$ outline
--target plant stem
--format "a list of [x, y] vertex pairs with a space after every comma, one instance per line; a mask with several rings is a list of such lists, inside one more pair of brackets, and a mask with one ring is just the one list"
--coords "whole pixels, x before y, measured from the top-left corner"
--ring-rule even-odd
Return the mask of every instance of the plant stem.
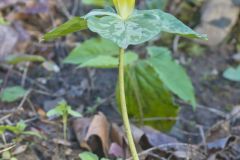
[[63, 128], [64, 140], [67, 141], [67, 123], [68, 115], [63, 115]]
[[119, 83], [120, 99], [120, 103], [122, 116], [124, 125], [126, 132], [127, 137], [130, 149], [133, 159], [134, 160], [139, 160], [136, 148], [134, 142], [133, 138], [129, 121], [127, 109], [126, 102], [125, 94], [124, 81], [124, 49], [122, 49], [120, 50], [119, 59]]

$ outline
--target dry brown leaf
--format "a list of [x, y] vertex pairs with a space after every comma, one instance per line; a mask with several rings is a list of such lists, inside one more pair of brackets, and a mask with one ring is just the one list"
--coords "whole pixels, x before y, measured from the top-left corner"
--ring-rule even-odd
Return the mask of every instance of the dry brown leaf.
[[174, 143], [178, 143], [177, 139], [174, 138], [170, 136], [159, 131], [147, 126], [144, 126], [142, 129], [148, 140], [151, 146], [157, 146], [165, 144]]
[[209, 130], [206, 134], [206, 140], [207, 142], [211, 142], [222, 138], [228, 137], [230, 134], [230, 126], [229, 121], [222, 120], [222, 121], [217, 122], [213, 127], [209, 129]]
[[[95, 147], [94, 143], [96, 142], [92, 141], [92, 140], [100, 138], [101, 143], [102, 145], [103, 151], [105, 155], [106, 156], [108, 152], [110, 143], [109, 140], [110, 126], [107, 120], [107, 119], [103, 113], [99, 113], [98, 115], [95, 115], [89, 127], [88, 132], [84, 140], [86, 141], [91, 148]], [[95, 149], [98, 150], [98, 148]]]
[[110, 125], [107, 120], [107, 119], [104, 114], [100, 113], [98, 113], [98, 114], [94, 116], [92, 120], [89, 118], [80, 118], [74, 121], [73, 127], [81, 147], [92, 151], [98, 155], [101, 156], [107, 156], [110, 145]]
[[22, 153], [26, 151], [28, 147], [28, 145], [21, 145], [17, 147], [12, 153], [12, 155], [17, 155]]
[[124, 134], [121, 128], [120, 127], [119, 128], [117, 124], [113, 123], [111, 127], [110, 134], [111, 141], [116, 143], [121, 146], [123, 146], [124, 140]]

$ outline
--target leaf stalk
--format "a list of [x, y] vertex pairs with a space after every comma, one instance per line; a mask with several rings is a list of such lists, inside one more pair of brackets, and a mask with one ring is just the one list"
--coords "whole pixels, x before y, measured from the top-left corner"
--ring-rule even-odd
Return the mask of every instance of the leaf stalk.
[[124, 54], [125, 52], [123, 48], [121, 48], [119, 55], [119, 82], [120, 100], [120, 104], [122, 116], [123, 121], [125, 129], [125, 131], [127, 136], [128, 142], [133, 159], [134, 160], [139, 160], [139, 159], [136, 148], [134, 142], [132, 134], [130, 125], [129, 120], [127, 109], [125, 94], [124, 81]]

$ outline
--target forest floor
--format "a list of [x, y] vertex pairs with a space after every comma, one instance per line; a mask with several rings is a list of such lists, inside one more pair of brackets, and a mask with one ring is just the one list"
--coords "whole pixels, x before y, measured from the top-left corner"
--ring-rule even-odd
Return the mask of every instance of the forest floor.
[[[56, 2], [48, 2], [46, 6], [41, 3], [36, 2], [32, 5], [27, 3], [27, 7], [17, 4], [2, 7], [2, 14], [12, 23], [11, 28], [15, 29], [22, 40], [17, 42], [15, 46], [15, 52], [40, 55], [54, 62], [59, 71], [50, 71], [37, 63], [26, 63], [15, 66], [0, 64], [0, 79], [3, 80], [1, 88], [18, 85], [28, 89], [27, 93], [20, 101], [12, 103], [0, 103], [0, 124], [14, 125], [22, 119], [27, 123], [28, 129], [39, 132], [48, 138], [44, 140], [33, 137], [23, 137], [18, 144], [10, 141], [16, 137], [11, 133], [5, 134], [7, 144], [0, 143], [0, 156], [3, 150], [8, 148], [17, 160], [44, 160], [77, 159], [79, 154], [84, 150], [83, 144], [80, 140], [87, 141], [94, 152], [100, 156], [106, 156], [105, 148], [109, 148], [110, 141], [106, 140], [106, 135], [119, 139], [125, 133], [121, 129], [122, 124], [121, 117], [118, 111], [114, 94], [117, 80], [117, 69], [78, 69], [74, 66], [63, 64], [62, 61], [76, 44], [92, 36], [89, 32], [78, 33], [56, 41], [47, 43], [38, 43], [39, 38], [53, 26], [58, 25], [67, 19], [66, 8]], [[184, 159], [188, 157], [195, 160], [234, 159], [240, 159], [240, 83], [230, 81], [223, 77], [223, 73], [228, 67], [240, 64], [235, 58], [239, 51], [234, 40], [236, 35], [240, 35], [239, 24], [236, 24], [224, 42], [215, 47], [202, 45], [190, 40], [180, 39], [181, 44], [199, 47], [195, 53], [190, 47], [176, 50], [173, 41], [167, 44], [173, 51], [173, 55], [179, 63], [184, 66], [192, 80], [195, 89], [198, 106], [196, 110], [176, 98], [176, 102], [180, 107], [180, 112], [175, 125], [169, 133], [163, 133], [145, 126], [136, 125], [134, 131], [140, 135], [135, 137], [137, 142], [140, 147], [139, 151], [143, 154], [143, 159], [177, 159]], [[64, 99], [77, 111], [83, 113], [83, 118], [78, 119], [70, 118], [68, 129], [68, 141], [62, 140], [62, 127], [60, 118], [47, 119], [46, 113], [56, 105], [59, 101]], [[74, 7], [74, 2], [62, 1], [73, 15], [81, 15], [92, 7]], [[88, 129], [101, 125], [106, 126], [99, 130], [95, 130], [90, 133]], [[123, 153], [113, 148], [115, 155]], [[86, 138], [87, 134], [93, 135], [93, 139]], [[105, 135], [100, 134], [103, 132], [110, 132]], [[176, 40], [172, 36], [170, 40]], [[167, 121], [165, 118], [159, 121]], [[100, 132], [96, 137], [96, 132]], [[138, 50], [140, 48], [132, 48]], [[161, 40], [156, 42], [161, 43]]]

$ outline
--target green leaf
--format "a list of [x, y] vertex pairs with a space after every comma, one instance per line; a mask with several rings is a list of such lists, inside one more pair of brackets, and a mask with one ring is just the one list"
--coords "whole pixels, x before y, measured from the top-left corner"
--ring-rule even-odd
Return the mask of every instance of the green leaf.
[[[78, 67], [85, 67], [104, 68], [115, 68], [117, 67], [119, 62], [118, 61], [119, 47], [111, 41], [109, 40], [96, 38], [92, 38], [75, 48], [70, 54], [64, 61], [66, 63], [75, 64], [80, 66]], [[132, 52], [127, 52], [125, 56], [125, 64], [127, 65], [131, 63], [132, 63], [138, 59], [138, 55], [136, 53]]]
[[[119, 47], [123, 48], [127, 48], [129, 44], [139, 44], [147, 41], [159, 34], [159, 30], [158, 26], [154, 25], [155, 19], [155, 18], [150, 16], [146, 16], [138, 12], [134, 12], [134, 13], [130, 18], [125, 21], [123, 21], [119, 16], [119, 18], [115, 16], [108, 16], [98, 17], [94, 16], [90, 17], [87, 19], [88, 25], [90, 30], [97, 33], [104, 38], [109, 39], [116, 43]], [[151, 24], [153, 25], [148, 25]]]
[[87, 15], [90, 15], [86, 17], [88, 26], [90, 30], [97, 33], [104, 38], [111, 40], [117, 44], [122, 48], [126, 48], [130, 45], [134, 45], [143, 43], [153, 38], [163, 31], [164, 32], [172, 33], [187, 37], [194, 38], [198, 38], [207, 39], [206, 35], [201, 35], [195, 32], [173, 16], [160, 10], [135, 10], [134, 12], [128, 19], [124, 20], [115, 13], [109, 12], [109, 14], [104, 16], [104, 14], [100, 12], [99, 14], [91, 14], [91, 12]]
[[4, 61], [9, 64], [15, 65], [23, 62], [44, 62], [45, 60], [42, 56], [32, 55], [10, 55], [9, 57], [8, 55]]
[[22, 120], [21, 120], [17, 123], [16, 127], [18, 128], [19, 132], [23, 132], [26, 128], [27, 127], [26, 123]]
[[25, 135], [37, 137], [41, 139], [45, 139], [46, 137], [40, 134], [39, 132], [35, 131], [25, 131], [21, 133]]
[[83, 0], [82, 3], [86, 5], [91, 5], [103, 7], [105, 6], [112, 5], [112, 0]]
[[159, 28], [160, 26], [160, 31], [166, 32], [169, 33], [177, 34], [185, 37], [192, 38], [199, 38], [205, 40], [207, 40], [207, 35], [203, 34], [201, 34], [197, 33], [183, 23], [175, 17], [172, 15], [167, 13], [160, 10], [145, 10], [147, 11], [142, 11], [146, 14], [152, 15], [156, 16], [156, 18]]
[[236, 68], [231, 67], [229, 68], [225, 71], [224, 72], [223, 76], [225, 76], [223, 77], [229, 80], [240, 82], [240, 65]]
[[9, 87], [3, 90], [2, 94], [0, 96], [0, 100], [3, 102], [10, 102], [8, 103], [16, 101], [22, 98], [27, 92], [25, 89], [20, 86], [15, 86], [13, 87]]
[[190, 103], [194, 107], [196, 106], [196, 102], [195, 98], [194, 89], [191, 81], [183, 67], [182, 67], [173, 60], [172, 59], [170, 52], [168, 49], [159, 47], [148, 47], [148, 51], [151, 57], [145, 62], [151, 65], [163, 83], [167, 88], [178, 96], [185, 101]]
[[10, 23], [6, 21], [5, 20], [0, 14], [0, 25], [8, 25]]
[[82, 160], [99, 160], [98, 156], [90, 152], [82, 152], [84, 153], [80, 153], [79, 156], [81, 159]]
[[73, 116], [74, 117], [82, 117], [82, 114], [78, 113], [80, 112], [75, 111], [70, 108], [68, 110], [69, 115]]
[[54, 116], [63, 116], [68, 115], [66, 116], [70, 115], [76, 117], [81, 117], [83, 116], [79, 113], [71, 109], [73, 108], [66, 103], [68, 102], [62, 101], [56, 106], [56, 107], [47, 112], [47, 116], [49, 117]]
[[64, 61], [66, 63], [72, 64], [79, 65], [88, 61], [98, 56], [114, 56], [118, 55], [119, 51], [119, 50], [118, 46], [109, 40], [98, 38], [93, 38], [91, 39], [86, 41], [82, 44], [78, 45], [75, 49], [74, 48], [70, 54]]
[[[136, 64], [125, 67], [126, 72], [125, 73], [125, 86], [126, 100], [128, 108], [128, 112], [129, 116], [138, 119], [146, 118], [167, 117], [176, 117], [178, 113], [178, 108], [173, 102], [173, 98], [171, 94], [164, 86], [162, 82], [157, 75], [156, 71], [147, 63], [144, 61], [139, 61]], [[146, 121], [143, 125], [149, 125], [155, 128], [159, 129], [163, 131], [169, 131], [175, 123], [175, 121]], [[120, 104], [119, 99], [119, 91], [118, 86], [116, 90], [117, 100], [118, 104]]]
[[86, 20], [80, 17], [75, 17], [65, 23], [54, 29], [48, 33], [43, 36], [42, 39], [47, 41], [48, 40], [52, 40], [58, 38], [62, 36], [64, 36], [70, 33], [76, 32], [82, 30], [88, 29]]

